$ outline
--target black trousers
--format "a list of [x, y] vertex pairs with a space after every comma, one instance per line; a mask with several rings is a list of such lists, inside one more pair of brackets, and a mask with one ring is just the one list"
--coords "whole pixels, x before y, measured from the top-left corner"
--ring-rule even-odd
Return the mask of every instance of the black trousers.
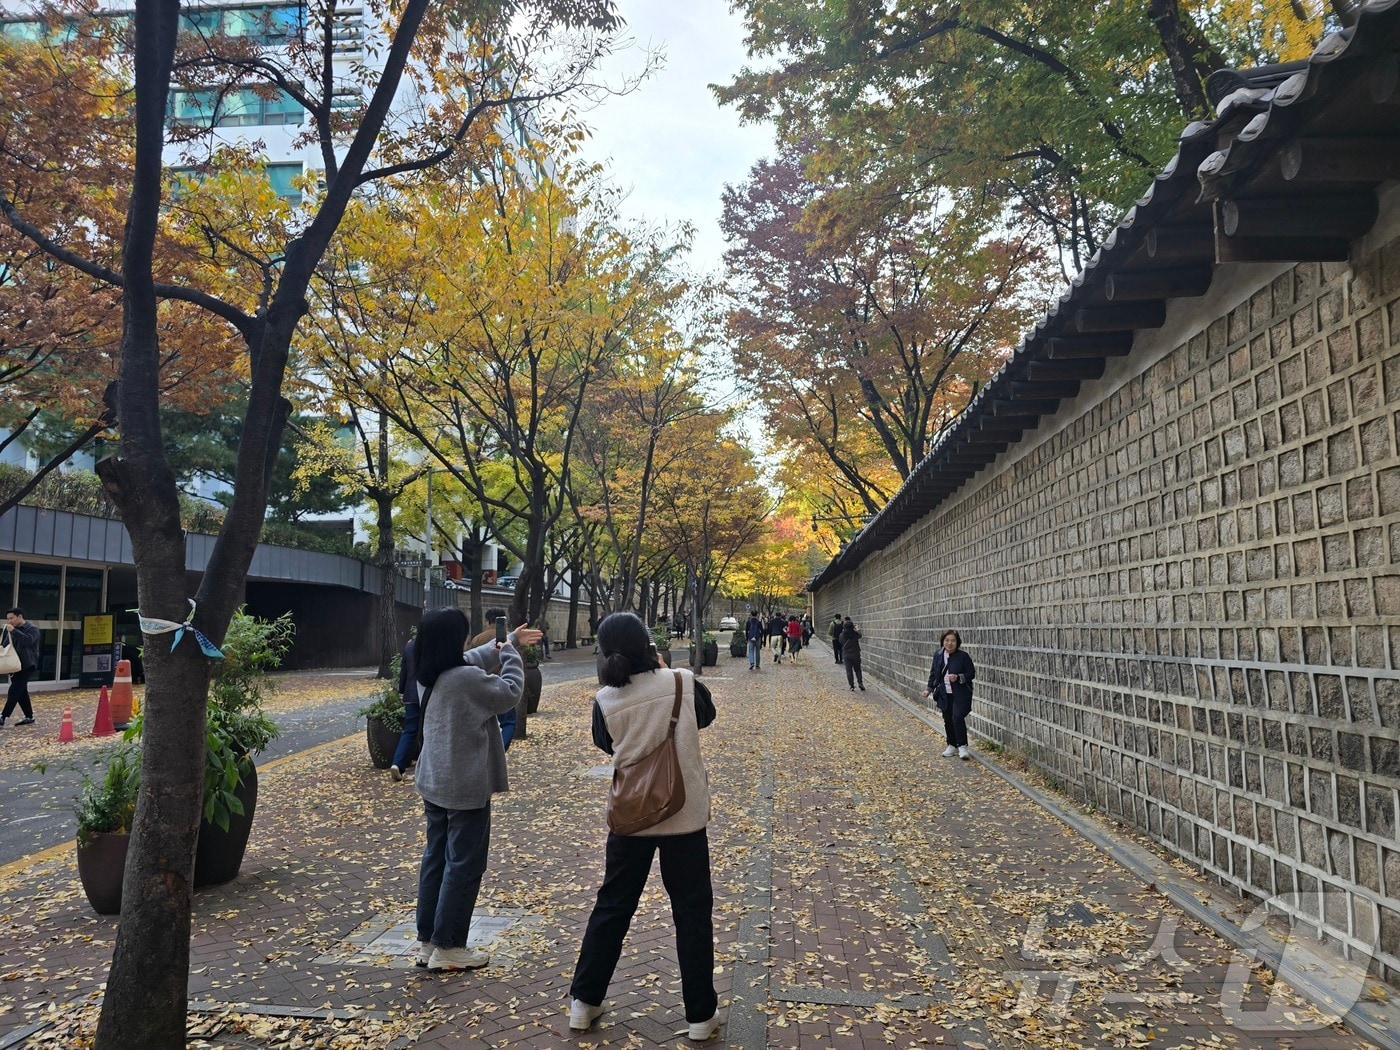
[[834, 650], [835, 663], [840, 664], [843, 662], [842, 649], [839, 639], [833, 639], [832, 644], [833, 652]]
[[854, 689], [858, 684], [863, 690], [862, 668], [860, 656], [852, 656], [844, 659], [848, 684]]
[[943, 714], [946, 738], [949, 745], [957, 747], [967, 746], [968, 742], [966, 719], [970, 713], [971, 705], [971, 700], [951, 700], [946, 702]]
[[654, 853], [659, 852], [662, 881], [671, 902], [687, 1023], [705, 1022], [716, 1014], [718, 1001], [714, 985], [713, 891], [711, 882], [707, 832], [703, 829], [692, 833], [668, 836], [621, 836], [610, 833], [607, 840], [605, 876], [587, 926], [571, 986], [571, 997], [594, 1006], [603, 1004], [630, 924], [648, 879]]
[[10, 674], [6, 703], [0, 716], [9, 719], [17, 704], [26, 718], [33, 718], [33, 710], [28, 690], [28, 684], [34, 672], [33, 668]]

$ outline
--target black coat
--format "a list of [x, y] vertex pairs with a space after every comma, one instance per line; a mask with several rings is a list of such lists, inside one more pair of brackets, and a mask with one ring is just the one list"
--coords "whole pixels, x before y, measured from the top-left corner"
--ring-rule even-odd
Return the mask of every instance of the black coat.
[[940, 647], [934, 657], [928, 681], [928, 691], [936, 698], [942, 697], [945, 692], [944, 676], [948, 673], [958, 675], [958, 681], [953, 685], [952, 696], [953, 701], [961, 701], [970, 706], [972, 699], [972, 683], [975, 678], [975, 666], [970, 656], [959, 648], [949, 655]]
[[843, 659], [859, 660], [861, 655], [860, 640], [862, 636], [860, 631], [852, 625], [843, 628], [840, 638]]
[[41, 632], [33, 623], [27, 622], [12, 628], [0, 623], [0, 632], [9, 631], [12, 636], [12, 643], [21, 662], [22, 671], [32, 671], [38, 667], [40, 658]]

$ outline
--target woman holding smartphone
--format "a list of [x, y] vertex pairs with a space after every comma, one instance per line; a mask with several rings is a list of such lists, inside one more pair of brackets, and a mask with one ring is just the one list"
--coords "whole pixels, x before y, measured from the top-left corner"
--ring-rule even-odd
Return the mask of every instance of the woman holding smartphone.
[[944, 718], [947, 746], [942, 753], [943, 757], [958, 757], [966, 761], [970, 758], [966, 722], [972, 703], [972, 683], [975, 677], [975, 667], [970, 656], [961, 650], [959, 632], [949, 629], [943, 633], [940, 648], [934, 658], [924, 697], [933, 696]]
[[490, 962], [487, 952], [467, 948], [466, 941], [489, 853], [491, 796], [508, 789], [505, 755], [496, 716], [515, 707], [524, 686], [524, 667], [516, 645], [538, 642], [539, 632], [521, 627], [502, 643], [492, 640], [464, 652], [468, 631], [466, 616], [457, 608], [442, 608], [424, 614], [415, 646], [423, 740], [415, 785], [424, 802], [426, 843], [420, 867], [416, 920], [418, 943], [416, 964], [434, 970], [479, 969]]

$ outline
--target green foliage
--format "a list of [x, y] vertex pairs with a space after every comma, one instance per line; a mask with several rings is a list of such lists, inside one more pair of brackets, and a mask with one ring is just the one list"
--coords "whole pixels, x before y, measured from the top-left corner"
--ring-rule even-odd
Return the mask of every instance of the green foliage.
[[129, 833], [133, 820], [140, 781], [141, 767], [140, 747], [137, 743], [128, 740], [122, 742], [116, 749], [94, 760], [106, 763], [106, 769], [100, 781], [85, 773], [74, 806], [74, 813], [77, 819], [77, 840], [80, 845], [90, 845], [98, 833]]
[[223, 643], [224, 660], [216, 662], [210, 690], [206, 729], [206, 762], [203, 818], [227, 830], [231, 815], [243, 813], [242, 805], [234, 794], [251, 765], [251, 757], [262, 751], [279, 733], [279, 727], [263, 713], [263, 701], [273, 688], [269, 673], [276, 669], [292, 644], [295, 628], [288, 613], [271, 620], [257, 619], [240, 609], [233, 617]]
[[404, 710], [402, 698], [398, 691], [398, 684], [402, 663], [401, 651], [391, 660], [389, 677], [381, 683], [377, 697], [372, 703], [358, 711], [357, 715], [378, 721], [399, 732], [403, 732], [403, 720]]
[[655, 645], [658, 650], [669, 650], [670, 646], [670, 636], [669, 627], [664, 624], [659, 624], [652, 629], [652, 634]]
[[[46, 476], [23, 501], [27, 505], [106, 518], [116, 517], [115, 509], [108, 499], [96, 475], [90, 471], [73, 470], [62, 473], [54, 472]], [[33, 473], [15, 465], [0, 463], [0, 498], [7, 498], [17, 491], [32, 478]]]
[[540, 661], [542, 654], [542, 650], [539, 645], [531, 644], [521, 645], [519, 649], [522, 658], [527, 665], [536, 665]]

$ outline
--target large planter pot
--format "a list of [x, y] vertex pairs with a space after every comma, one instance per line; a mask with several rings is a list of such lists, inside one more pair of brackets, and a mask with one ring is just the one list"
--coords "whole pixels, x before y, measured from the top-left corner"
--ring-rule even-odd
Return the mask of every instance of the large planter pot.
[[388, 769], [392, 762], [401, 734], [400, 730], [370, 715], [367, 719], [366, 734], [369, 755], [373, 764], [376, 769]]
[[672, 656], [672, 650], [668, 647], [663, 648], [658, 648], [658, 657], [661, 661], [663, 666], [668, 667], [673, 667]]
[[736, 630], [731, 637], [729, 645], [729, 649], [731, 657], [747, 657], [747, 641], [745, 637]]
[[130, 837], [129, 832], [97, 833], [91, 844], [77, 844], [77, 865], [82, 886], [91, 906], [100, 915], [120, 914], [124, 869]]
[[535, 714], [538, 710], [542, 688], [542, 675], [537, 662], [527, 662], [525, 664], [525, 681], [524, 694], [527, 701], [526, 714]]
[[240, 782], [235, 794], [245, 809], [242, 815], [232, 814], [228, 830], [201, 819], [194, 870], [194, 884], [195, 888], [229, 882], [237, 876], [245, 853], [251, 831], [258, 791], [256, 766], [249, 759], [242, 768]]
[[[709, 642], [703, 642], [701, 647], [702, 659], [702, 666], [716, 666], [718, 661], [718, 646], [717, 642], [711, 641]], [[692, 661], [695, 649], [693, 646], [689, 647]]]

